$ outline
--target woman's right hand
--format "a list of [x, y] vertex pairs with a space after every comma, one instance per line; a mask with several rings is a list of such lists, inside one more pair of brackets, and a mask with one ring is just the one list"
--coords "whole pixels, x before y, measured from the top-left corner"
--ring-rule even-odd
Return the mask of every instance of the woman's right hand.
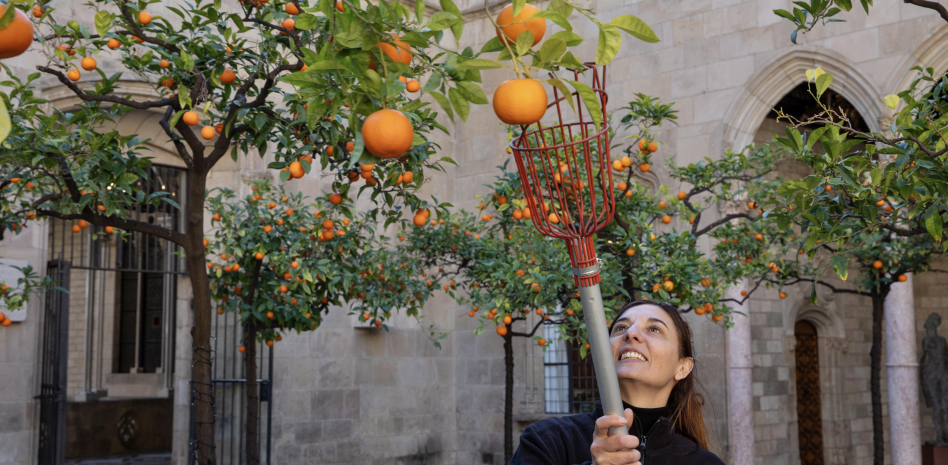
[[640, 464], [641, 454], [637, 449], [640, 440], [634, 435], [623, 435], [609, 436], [609, 428], [632, 424], [633, 414], [631, 409], [625, 409], [624, 414], [625, 418], [615, 415], [605, 415], [596, 419], [593, 442], [590, 448], [593, 465], [635, 465]]

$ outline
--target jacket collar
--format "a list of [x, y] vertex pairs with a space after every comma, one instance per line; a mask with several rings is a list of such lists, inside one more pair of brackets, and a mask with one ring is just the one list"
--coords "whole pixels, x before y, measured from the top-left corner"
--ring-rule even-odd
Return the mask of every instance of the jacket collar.
[[[640, 420], [633, 416], [633, 424], [629, 430], [630, 434], [637, 436], [641, 442], [643, 435], [647, 434], [647, 447], [651, 449], [663, 447], [672, 443], [677, 436], [674, 426], [671, 420], [670, 416], [662, 416], [649, 432], [642, 431]], [[601, 401], [596, 401], [595, 420], [604, 415]], [[623, 410], [632, 406], [623, 400]]]

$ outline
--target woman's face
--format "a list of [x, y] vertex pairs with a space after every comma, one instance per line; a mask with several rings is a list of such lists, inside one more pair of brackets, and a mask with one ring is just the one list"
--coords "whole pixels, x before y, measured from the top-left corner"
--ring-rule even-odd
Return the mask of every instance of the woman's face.
[[655, 389], [672, 388], [677, 381], [686, 378], [693, 367], [693, 359], [679, 357], [679, 338], [674, 322], [663, 309], [655, 305], [646, 304], [630, 308], [621, 315], [613, 327], [610, 337], [618, 378], [632, 380]]

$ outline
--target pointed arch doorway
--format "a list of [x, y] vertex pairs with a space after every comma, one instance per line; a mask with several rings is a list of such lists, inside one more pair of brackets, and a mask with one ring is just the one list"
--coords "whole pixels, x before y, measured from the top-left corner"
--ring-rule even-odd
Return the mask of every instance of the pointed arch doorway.
[[820, 388], [820, 373], [817, 329], [814, 325], [804, 320], [796, 321], [795, 328], [796, 345], [795, 352], [796, 378], [796, 393], [800, 463], [804, 465], [820, 465], [824, 464], [821, 397]]

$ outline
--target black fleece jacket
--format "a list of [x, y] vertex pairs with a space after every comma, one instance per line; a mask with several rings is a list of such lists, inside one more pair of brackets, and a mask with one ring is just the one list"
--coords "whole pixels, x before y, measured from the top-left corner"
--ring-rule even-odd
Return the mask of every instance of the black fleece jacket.
[[[592, 459], [590, 448], [592, 443], [596, 420], [603, 415], [601, 403], [597, 401], [595, 413], [587, 413], [544, 419], [529, 426], [520, 437], [520, 444], [508, 465], [590, 465]], [[712, 453], [677, 435], [668, 416], [659, 419], [648, 431], [643, 433], [640, 418], [634, 417], [630, 433], [638, 437], [640, 441], [638, 449], [642, 454], [642, 465], [686, 464], [691, 465], [724, 465], [724, 462]], [[627, 403], [623, 402], [625, 408], [633, 408]]]

